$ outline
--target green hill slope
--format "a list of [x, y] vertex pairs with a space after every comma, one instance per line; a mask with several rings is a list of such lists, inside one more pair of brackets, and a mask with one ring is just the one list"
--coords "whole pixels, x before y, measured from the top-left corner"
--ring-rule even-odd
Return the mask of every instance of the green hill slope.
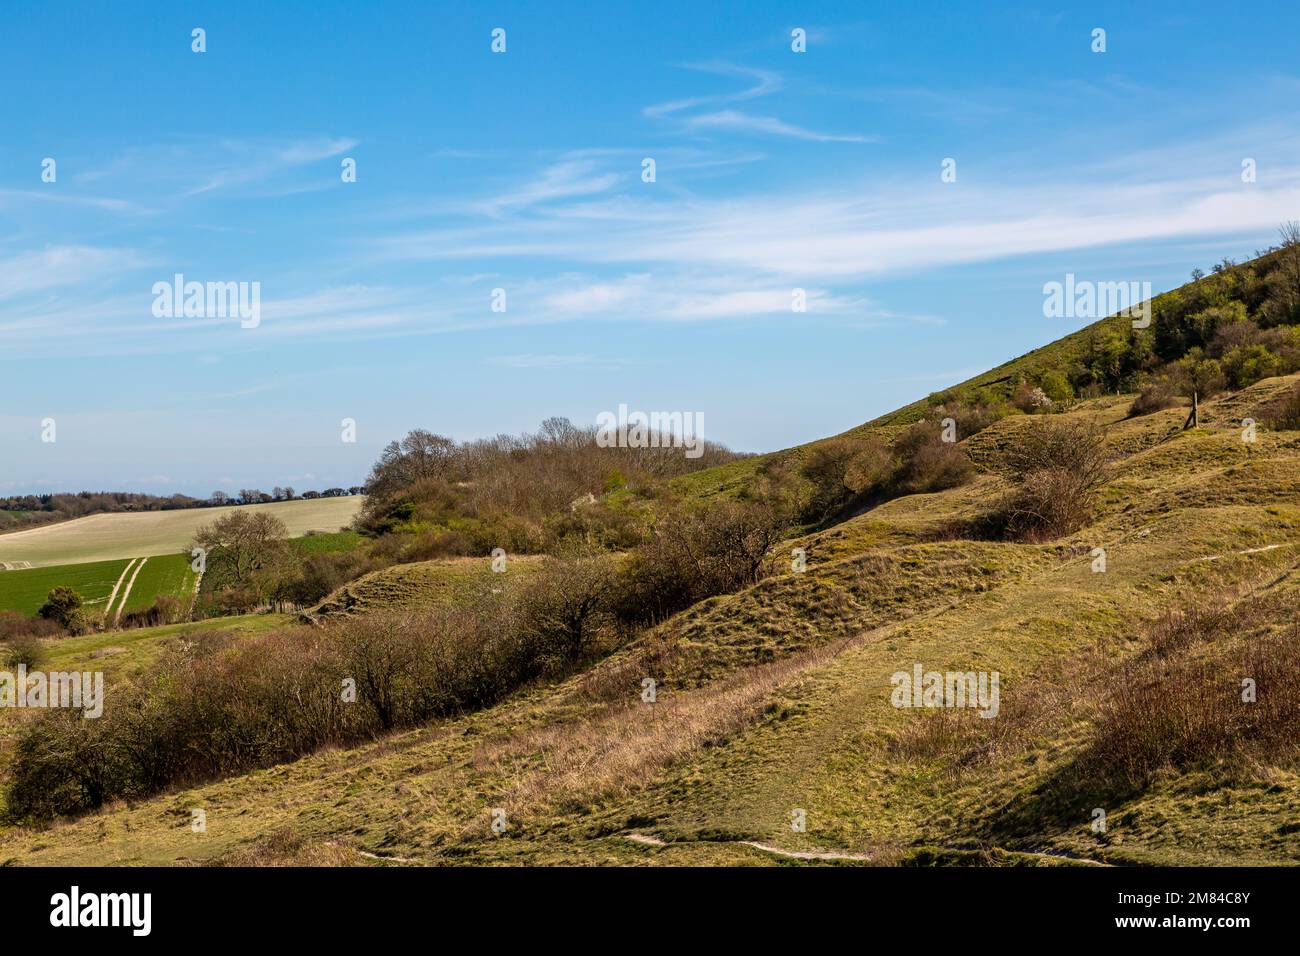
[[[754, 586], [703, 601], [628, 640], [612, 655], [566, 680], [536, 680], [499, 703], [347, 749], [326, 749], [283, 765], [118, 806], [44, 830], [0, 828], [0, 864], [719, 864], [1074, 865], [1300, 863], [1300, 683], [1300, 430], [1264, 428], [1245, 441], [1244, 423], [1300, 383], [1300, 374], [1253, 376], [1200, 405], [1200, 427], [1185, 430], [1185, 406], [1131, 417], [1132, 384], [1170, 367], [1168, 358], [1125, 366], [1140, 345], [1124, 319], [1112, 317], [935, 396], [847, 432], [892, 439], [936, 403], [997, 404], [1055, 372], [1077, 393], [1050, 415], [1007, 414], [960, 441], [976, 468], [973, 480], [948, 490], [873, 500], [782, 542], [768, 554], [773, 572]], [[996, 539], [978, 524], [1013, 487], [1004, 452], [1037, 431], [1073, 421], [1102, 429], [1109, 463], [1089, 521], [1072, 533], [1040, 544]], [[472, 588], [498, 585], [480, 558], [393, 566], [352, 581], [315, 610], [316, 619], [443, 604]], [[1172, 349], [1219, 308], [1230, 326], [1246, 304], [1265, 302], [1254, 267], [1220, 273], [1157, 298], [1155, 340]], [[898, 706], [894, 683], [918, 667], [924, 672], [999, 676], [994, 718], [971, 709]], [[773, 463], [802, 459], [816, 443], [674, 478], [676, 495], [697, 501], [746, 495]], [[206, 810], [206, 832], [187, 826], [193, 807]], [[522, 559], [508, 576], [532, 571]]]
[[[1300, 863], [1300, 790], [1289, 754], [1175, 764], [1126, 790], [1098, 786], [1087, 760], [1103, 745], [1110, 695], [1150, 654], [1163, 614], [1205, 602], [1245, 609], [1229, 637], [1189, 643], [1187, 653], [1234, 660], [1240, 641], [1262, 641], [1292, 625], [1300, 588], [1300, 432], [1261, 432], [1254, 446], [1240, 441], [1239, 411], [1300, 379], [1293, 376], [1207, 403], [1202, 429], [1172, 432], [1178, 413], [1127, 419], [1124, 398], [1099, 399], [1067, 414], [1101, 420], [1117, 460], [1093, 524], [1051, 545], [925, 538], [942, 516], [994, 499], [1005, 480], [990, 468], [965, 488], [903, 498], [792, 543], [808, 551], [808, 571], [785, 573], [681, 613], [589, 672], [555, 685], [539, 685], [494, 707], [346, 751], [318, 753], [287, 765], [140, 802], [60, 826], [57, 836], [11, 828], [0, 835], [0, 860], [12, 863], [545, 863], [700, 863], [844, 862], [1111, 863]], [[997, 721], [891, 707], [891, 675], [920, 663], [927, 669], [1000, 672], [1002, 713]], [[987, 459], [1014, 429], [1039, 427], [1049, 418], [1007, 418], [969, 440], [976, 460]], [[195, 835], [185, 824], [190, 807], [207, 808], [208, 832]], [[641, 702], [642, 679], [659, 674], [658, 702]], [[1094, 547], [1107, 551], [1106, 572], [1093, 571]], [[490, 826], [498, 808], [510, 823], [500, 836]], [[1104, 834], [1091, 830], [1099, 807], [1109, 822]], [[790, 827], [796, 810], [807, 823], [801, 833]], [[1234, 686], [1240, 675], [1225, 663], [1224, 679]]]

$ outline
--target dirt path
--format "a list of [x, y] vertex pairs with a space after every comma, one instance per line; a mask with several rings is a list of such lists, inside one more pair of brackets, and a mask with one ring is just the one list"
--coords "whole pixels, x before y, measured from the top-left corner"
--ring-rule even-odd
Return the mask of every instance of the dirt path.
[[[719, 843], [734, 843], [769, 853], [773, 856], [783, 856], [789, 860], [855, 860], [865, 862], [872, 858], [864, 853], [847, 853], [830, 849], [782, 849], [768, 843], [759, 843], [755, 840], [715, 840]], [[641, 843], [649, 847], [667, 847], [667, 843], [655, 836], [648, 836], [644, 834], [627, 834], [627, 838], [634, 843]]]
[[[714, 841], [718, 842], [731, 842], [784, 858], [801, 860], [828, 861], [844, 860], [862, 862], [868, 862], [873, 858], [868, 854], [824, 850], [802, 851], [794, 851], [755, 841], [742, 841]], [[1067, 860], [1078, 864], [1104, 867], [1110, 865], [1103, 862], [1069, 854], [1031, 851], [1013, 851], [1021, 855], [1056, 860]], [[644, 845], [658, 847], [668, 846], [667, 842], [655, 837], [638, 833], [625, 834], [626, 839]]]
[[[1273, 544], [1262, 547], [1254, 548], [1236, 552], [1232, 552], [1230, 556], [1247, 555], [1266, 552], [1294, 544], [1294, 542], [1285, 544]], [[1204, 556], [1194, 559], [1200, 561], [1216, 561], [1222, 559], [1226, 555], [1211, 555], [1209, 556]]]
[[126, 603], [128, 600], [136, 579], [140, 571], [149, 558], [140, 558], [140, 562], [136, 567], [123, 595], [114, 619], [114, 625], [119, 622]]

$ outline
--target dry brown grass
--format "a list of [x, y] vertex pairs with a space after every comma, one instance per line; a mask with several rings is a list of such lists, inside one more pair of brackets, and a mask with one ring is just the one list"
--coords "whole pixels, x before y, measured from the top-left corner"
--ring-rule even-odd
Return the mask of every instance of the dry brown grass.
[[366, 855], [356, 849], [331, 842], [309, 842], [306, 838], [287, 829], [281, 829], [272, 832], [251, 846], [228, 853], [214, 861], [211, 865], [226, 867], [343, 867], [367, 865]]
[[530, 730], [482, 745], [474, 758], [477, 770], [503, 773], [525, 761], [535, 766], [514, 778], [518, 781], [502, 796], [500, 804], [514, 813], [525, 809], [533, 815], [545, 808], [627, 793], [647, 783], [653, 774], [701, 749], [719, 744], [759, 718], [773, 706], [773, 695], [781, 687], [799, 679], [801, 673], [839, 654], [851, 641], [840, 641], [775, 663], [751, 667], [713, 685], [677, 695], [663, 696], [654, 704], [640, 702], [640, 676], [626, 687], [627, 704], [613, 705], [581, 726], [559, 725]]
[[[1300, 625], [1294, 624], [1282, 631], [1271, 631], [1206, 650], [1185, 642], [1181, 651], [1163, 656], [1144, 656], [1125, 665], [1111, 684], [1111, 692], [1103, 702], [1084, 764], [1117, 783], [1142, 788], [1165, 765], [1182, 770], [1218, 764], [1231, 766], [1254, 760], [1284, 767], [1296, 758], [1300, 733]], [[1256, 700], [1244, 700], [1243, 679], [1255, 682]], [[1231, 632], [1215, 632], [1211, 637], [1228, 642]]]
[[993, 761], [1026, 752], [1037, 743], [1054, 735], [1077, 711], [1087, 706], [1085, 691], [1105, 667], [1110, 654], [1098, 647], [1070, 661], [1068, 666], [1041, 673], [1015, 684], [1002, 686], [1000, 708], [996, 718], [981, 718], [973, 710], [943, 708], [922, 711], [911, 716], [902, 729], [891, 734], [885, 748], [892, 757], [911, 762], [935, 762], [943, 764], [946, 771], [957, 775]]

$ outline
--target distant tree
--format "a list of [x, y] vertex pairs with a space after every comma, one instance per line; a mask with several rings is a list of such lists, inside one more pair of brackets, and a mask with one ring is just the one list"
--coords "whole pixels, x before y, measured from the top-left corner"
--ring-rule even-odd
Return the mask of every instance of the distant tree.
[[290, 486], [286, 486], [283, 488], [283, 492], [285, 500], [293, 500], [295, 495], [294, 489]]
[[1226, 385], [1226, 378], [1221, 364], [1218, 360], [1205, 358], [1202, 348], [1196, 347], [1174, 365], [1174, 377], [1179, 389], [1179, 393], [1188, 397], [1196, 396], [1201, 399], [1210, 397], [1222, 391]]
[[350, 486], [348, 490], [348, 495], [360, 495], [364, 493], [364, 486]]
[[284, 490], [279, 486], [274, 486], [271, 496], [274, 501], [279, 501], [284, 500]]
[[223, 491], [218, 490], [213, 492], [210, 499], [213, 504], [217, 506], [223, 506], [228, 504], [231, 498]]
[[455, 460], [456, 445], [451, 439], [420, 429], [410, 431], [402, 440], [389, 443], [372, 469], [366, 484], [367, 493], [379, 499], [408, 487], [421, 479], [430, 478], [447, 479]]
[[321, 493], [322, 497], [338, 497], [343, 496], [347, 493], [341, 487], [334, 487], [325, 490]]
[[302, 493], [301, 497], [308, 500], [321, 498], [321, 494], [318, 492], [313, 490], [309, 490]]
[[194, 545], [205, 550], [210, 555], [219, 555], [229, 563], [234, 578], [239, 585], [245, 584], [253, 573], [270, 563], [281, 552], [288, 535], [287, 526], [278, 518], [270, 514], [241, 511], [232, 512], [201, 528], [195, 534]]

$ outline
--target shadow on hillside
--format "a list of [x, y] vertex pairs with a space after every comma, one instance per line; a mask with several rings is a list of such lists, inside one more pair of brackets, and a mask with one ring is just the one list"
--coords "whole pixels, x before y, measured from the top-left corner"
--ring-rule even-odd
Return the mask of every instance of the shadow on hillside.
[[992, 806], [975, 823], [976, 834], [1001, 844], [1011, 840], [1035, 840], [1058, 835], [1090, 825], [1098, 808], [1113, 816], [1123, 805], [1140, 797], [1148, 787], [1110, 778], [1099, 772], [1090, 751], [1086, 751], [1052, 771], [1029, 791], [1018, 793], [1004, 803]]

